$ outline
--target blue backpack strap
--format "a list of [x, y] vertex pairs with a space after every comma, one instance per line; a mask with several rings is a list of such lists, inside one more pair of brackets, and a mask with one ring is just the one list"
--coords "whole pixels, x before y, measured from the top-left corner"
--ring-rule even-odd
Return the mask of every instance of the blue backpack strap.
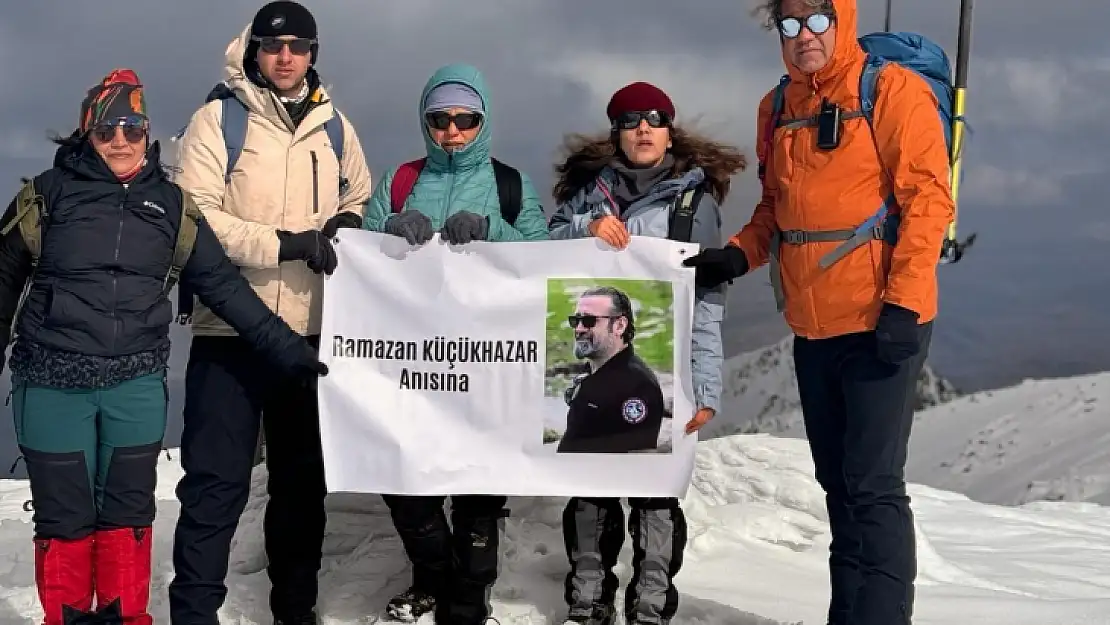
[[339, 194], [343, 195], [349, 186], [349, 181], [343, 174], [342, 168], [343, 164], [344, 144], [344, 129], [342, 120], [337, 113], [333, 113], [332, 117], [325, 122], [324, 127], [337, 160], [339, 173]]
[[232, 172], [242, 151], [246, 136], [248, 111], [244, 104], [232, 95], [222, 98], [222, 112], [221, 127], [228, 156], [225, 174], [225, 183], [230, 182]]

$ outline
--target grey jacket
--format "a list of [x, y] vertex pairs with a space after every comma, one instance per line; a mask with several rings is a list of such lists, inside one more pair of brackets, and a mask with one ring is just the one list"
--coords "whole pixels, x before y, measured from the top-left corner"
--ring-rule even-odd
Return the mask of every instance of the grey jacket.
[[[658, 183], [644, 196], [631, 205], [623, 215], [612, 201], [607, 190], [616, 176], [607, 168], [600, 172], [597, 180], [579, 191], [571, 200], [559, 205], [549, 221], [550, 239], [589, 238], [588, 224], [596, 217], [606, 214], [619, 216], [631, 235], [664, 238], [668, 237], [670, 217], [676, 196], [702, 182], [705, 177], [701, 168], [695, 168], [678, 177]], [[697, 408], [707, 407], [719, 412], [722, 392], [723, 345], [721, 327], [725, 312], [725, 289], [724, 285], [712, 290], [696, 288], [692, 338], [692, 378]], [[708, 192], [702, 195], [696, 210], [691, 238], [703, 248], [721, 246], [721, 221], [719, 205]]]

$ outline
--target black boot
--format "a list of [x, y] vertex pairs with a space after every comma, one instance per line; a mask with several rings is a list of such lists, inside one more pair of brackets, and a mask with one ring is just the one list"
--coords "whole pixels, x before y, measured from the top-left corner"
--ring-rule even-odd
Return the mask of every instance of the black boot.
[[413, 586], [391, 599], [387, 605], [386, 612], [393, 619], [407, 623], [415, 623], [425, 614], [434, 610], [436, 603], [435, 597], [431, 594]]

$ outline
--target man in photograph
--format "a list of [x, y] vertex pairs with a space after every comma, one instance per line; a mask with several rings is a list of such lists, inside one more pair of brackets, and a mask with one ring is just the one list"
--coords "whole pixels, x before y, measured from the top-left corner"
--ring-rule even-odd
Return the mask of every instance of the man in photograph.
[[664, 399], [659, 382], [649, 367], [635, 353], [632, 341], [635, 334], [634, 319], [631, 303], [626, 294], [612, 287], [596, 287], [588, 290], [579, 297], [574, 314], [567, 319], [575, 335], [574, 353], [577, 358], [588, 360], [589, 373], [577, 379], [565, 394], [568, 407], [566, 431], [556, 450], [560, 453], [623, 453], [655, 451], [664, 414]]

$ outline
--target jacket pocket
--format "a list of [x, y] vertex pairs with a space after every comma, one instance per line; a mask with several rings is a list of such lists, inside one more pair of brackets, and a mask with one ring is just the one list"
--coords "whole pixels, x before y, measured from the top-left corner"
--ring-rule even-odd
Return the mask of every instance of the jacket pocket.
[[313, 214], [319, 214], [319, 201], [318, 164], [318, 159], [315, 151], [311, 151], [312, 172]]
[[45, 307], [45, 325], [52, 328], [64, 328], [78, 330], [91, 334], [93, 329], [89, 321], [91, 313], [88, 306], [81, 302], [75, 295], [64, 289], [60, 288], [56, 285], [52, 285], [47, 292], [47, 299]]

